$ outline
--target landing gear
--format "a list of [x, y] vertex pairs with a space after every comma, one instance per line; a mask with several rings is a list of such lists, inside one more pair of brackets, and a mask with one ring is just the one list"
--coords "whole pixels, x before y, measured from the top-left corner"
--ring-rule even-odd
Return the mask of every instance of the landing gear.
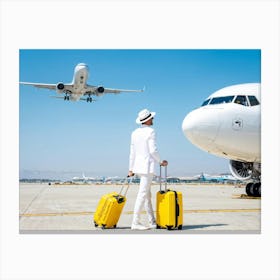
[[66, 100], [69, 101], [70, 99], [69, 95], [66, 94], [64, 97], [65, 102]]
[[248, 196], [259, 197], [261, 197], [261, 184], [260, 182], [256, 182], [256, 183], [251, 182], [246, 185], [246, 192]]
[[86, 102], [92, 102], [91, 94], [89, 93], [88, 92], [88, 97], [86, 98]]

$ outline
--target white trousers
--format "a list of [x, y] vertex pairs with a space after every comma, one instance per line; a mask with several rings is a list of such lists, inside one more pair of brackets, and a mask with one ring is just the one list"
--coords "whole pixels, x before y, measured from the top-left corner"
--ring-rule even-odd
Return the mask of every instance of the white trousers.
[[147, 175], [141, 175], [139, 189], [135, 204], [134, 210], [133, 223], [137, 223], [136, 224], [140, 222], [140, 216], [141, 212], [144, 206], [147, 213], [149, 223], [154, 223], [155, 219], [151, 201], [151, 185], [153, 177], [153, 174], [149, 174]]

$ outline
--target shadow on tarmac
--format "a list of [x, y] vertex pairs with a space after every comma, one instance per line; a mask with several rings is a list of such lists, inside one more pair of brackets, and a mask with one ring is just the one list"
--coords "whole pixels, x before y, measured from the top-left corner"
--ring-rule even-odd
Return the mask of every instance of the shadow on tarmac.
[[198, 229], [210, 227], [225, 226], [229, 225], [227, 224], [207, 224], [203, 225], [190, 225], [184, 226], [183, 224], [182, 230]]

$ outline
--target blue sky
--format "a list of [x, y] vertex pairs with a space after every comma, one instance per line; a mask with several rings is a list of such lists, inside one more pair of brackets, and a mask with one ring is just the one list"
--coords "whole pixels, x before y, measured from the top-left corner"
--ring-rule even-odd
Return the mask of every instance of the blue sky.
[[146, 88], [145, 93], [123, 93], [118, 95], [108, 94], [102, 97], [97, 97], [97, 102], [92, 103], [82, 102], [66, 102], [61, 99], [49, 98], [56, 95], [54, 91], [19, 85], [20, 110], [19, 115], [20, 159], [20, 177], [49, 177], [65, 179], [80, 175], [84, 172], [86, 176], [125, 176], [128, 171], [128, 164], [130, 133], [139, 126], [134, 122], [140, 109], [146, 108], [157, 113], [154, 121], [159, 151], [162, 158], [169, 161], [168, 174], [176, 176], [194, 175], [203, 172], [213, 174], [228, 172], [228, 161], [203, 152], [194, 146], [184, 137], [181, 127], [182, 122], [186, 114], [199, 106], [208, 95], [221, 88], [234, 84], [261, 81], [261, 50], [201, 50], [20, 50], [20, 67], [19, 80], [27, 82], [54, 83], [72, 81], [74, 67], [81, 62], [88, 64], [90, 71], [89, 84], [113, 88], [136, 89]]

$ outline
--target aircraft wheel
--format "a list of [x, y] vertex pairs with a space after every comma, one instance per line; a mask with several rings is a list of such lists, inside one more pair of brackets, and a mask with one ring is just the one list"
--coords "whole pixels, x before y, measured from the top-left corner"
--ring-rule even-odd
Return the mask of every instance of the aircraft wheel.
[[258, 194], [260, 198], [261, 196], [261, 183], [258, 190]]
[[259, 181], [257, 184], [256, 182], [253, 186], [253, 193], [255, 197], [260, 197], [261, 195], [261, 184]]
[[251, 181], [251, 183], [248, 183], [246, 186], [246, 194], [249, 196], [253, 196], [253, 189], [254, 185]]

